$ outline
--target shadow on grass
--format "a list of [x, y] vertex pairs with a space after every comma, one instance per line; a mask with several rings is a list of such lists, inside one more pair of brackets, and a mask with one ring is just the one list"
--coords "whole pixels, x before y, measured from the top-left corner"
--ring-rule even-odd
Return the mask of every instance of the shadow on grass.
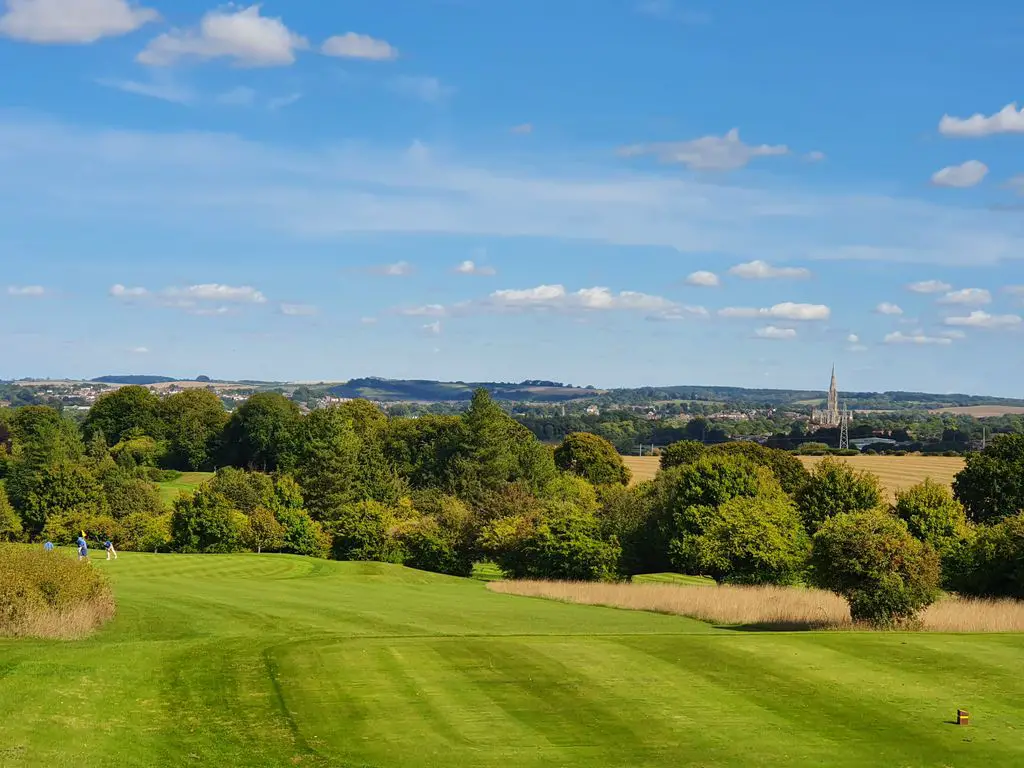
[[[804, 622], [798, 621], [786, 622], [781, 621], [777, 622], [761, 622], [736, 625], [715, 625], [716, 629], [740, 632], [808, 632], [841, 629], [833, 624], [822, 622]], [[842, 627], [846, 630], [851, 627]]]

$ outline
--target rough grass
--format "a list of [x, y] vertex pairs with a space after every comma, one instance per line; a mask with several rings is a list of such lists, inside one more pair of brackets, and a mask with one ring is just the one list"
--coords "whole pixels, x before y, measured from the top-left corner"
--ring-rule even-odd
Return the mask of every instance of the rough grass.
[[38, 549], [14, 546], [0, 547], [0, 636], [75, 639], [84, 637], [114, 617], [115, 609], [114, 599], [106, 580], [86, 562], [80, 562], [58, 551], [46, 553]]
[[[959, 457], [909, 455], [905, 456], [867, 456], [833, 457], [847, 462], [856, 469], [871, 472], [879, 477], [883, 487], [891, 498], [895, 492], [922, 482], [927, 478], [950, 487], [954, 477], [964, 466], [964, 460]], [[659, 457], [623, 457], [624, 462], [632, 470], [634, 483], [653, 478], [659, 469]], [[810, 469], [825, 457], [801, 456], [800, 460]]]
[[166, 507], [170, 508], [174, 501], [181, 493], [194, 493], [199, 486], [213, 477], [215, 473], [205, 472], [186, 472], [175, 480], [157, 484], [161, 499]]
[[[854, 629], [847, 605], [842, 598], [823, 590], [789, 587], [763, 586], [759, 587], [731, 586], [700, 587], [654, 584], [616, 584], [528, 581], [510, 581], [488, 584], [489, 588], [498, 592], [577, 603], [681, 615], [719, 625], [781, 630]], [[980, 600], [949, 597], [938, 602], [924, 611], [914, 629], [935, 632], [1024, 632], [1024, 603], [1012, 600]]]

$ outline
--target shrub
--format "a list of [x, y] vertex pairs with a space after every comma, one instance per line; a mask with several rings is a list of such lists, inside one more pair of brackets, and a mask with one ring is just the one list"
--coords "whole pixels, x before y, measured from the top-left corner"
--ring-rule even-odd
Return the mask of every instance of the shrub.
[[248, 523], [243, 532], [243, 543], [250, 549], [260, 553], [265, 550], [269, 552], [277, 551], [284, 545], [285, 537], [285, 529], [272, 512], [264, 508], [260, 508], [248, 516]]
[[866, 472], [859, 472], [843, 461], [825, 458], [811, 472], [810, 478], [796, 494], [795, 498], [809, 530], [813, 531], [827, 519], [838, 514], [868, 511], [878, 507], [882, 499], [882, 492], [877, 476]]
[[115, 518], [121, 519], [129, 515], [139, 513], [159, 516], [165, 509], [158, 490], [154, 484], [119, 467], [113, 467], [102, 473], [100, 479], [103, 491], [105, 506]]
[[171, 542], [171, 514], [153, 515], [142, 513], [133, 513], [121, 520], [122, 535], [119, 544], [120, 548], [126, 551], [155, 552], [165, 550]]
[[101, 514], [80, 513], [72, 511], [50, 517], [42, 533], [42, 537], [56, 543], [69, 544], [74, 542], [84, 530], [87, 539], [102, 541], [110, 540], [119, 545], [123, 538], [123, 529], [119, 521], [109, 515]]
[[177, 470], [169, 469], [162, 469], [154, 467], [144, 467], [139, 469], [143, 477], [153, 483], [161, 483], [172, 482], [181, 478], [183, 473]]
[[363, 501], [341, 507], [332, 514], [327, 527], [333, 537], [332, 558], [339, 560], [374, 561], [396, 563], [403, 563], [407, 554], [399, 539], [394, 535], [399, 516], [396, 510], [378, 502], [372, 501]]
[[284, 529], [284, 540], [281, 548], [282, 552], [321, 558], [325, 558], [330, 550], [331, 544], [331, 538], [323, 529], [320, 523], [314, 521], [304, 509], [286, 506], [275, 509], [275, 516]]
[[578, 431], [567, 436], [554, 452], [554, 462], [561, 471], [569, 472], [584, 478], [594, 485], [627, 485], [631, 477], [630, 471], [624, 464], [621, 457], [610, 442], [600, 436]]
[[903, 521], [886, 512], [873, 510], [864, 512], [842, 513], [826, 519], [814, 536], [811, 562], [813, 581], [822, 588], [829, 589], [849, 601], [852, 620], [867, 622], [876, 626], [894, 626], [910, 622], [919, 611], [933, 602], [938, 593], [939, 575], [939, 558], [934, 549], [913, 537]]
[[87, 563], [81, 563], [60, 553], [2, 545], [0, 549], [0, 635], [58, 638], [73, 638], [87, 634], [113, 617], [115, 610], [113, 596], [104, 578]]

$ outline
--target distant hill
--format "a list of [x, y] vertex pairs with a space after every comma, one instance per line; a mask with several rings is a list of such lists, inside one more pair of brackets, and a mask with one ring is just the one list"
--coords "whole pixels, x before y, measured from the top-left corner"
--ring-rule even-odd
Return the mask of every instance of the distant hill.
[[178, 381], [175, 378], [162, 376], [142, 375], [107, 375], [92, 379], [92, 382], [125, 385], [137, 385], [144, 386], [153, 384], [168, 383]]
[[554, 403], [593, 397], [604, 393], [600, 390], [568, 386], [556, 382], [531, 380], [518, 383], [484, 382], [443, 382], [427, 380], [395, 380], [370, 377], [354, 379], [331, 388], [329, 393], [338, 397], [362, 398], [388, 402], [402, 401], [409, 402], [457, 402], [470, 400], [474, 390], [481, 387], [488, 390], [495, 399], [504, 401]]

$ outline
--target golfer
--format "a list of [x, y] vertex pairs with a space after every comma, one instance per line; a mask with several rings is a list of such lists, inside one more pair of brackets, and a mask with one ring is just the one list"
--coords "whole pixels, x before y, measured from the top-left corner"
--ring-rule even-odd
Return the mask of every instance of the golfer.
[[44, 550], [47, 552], [52, 552], [54, 548], [54, 544], [50, 541], [46, 541], [44, 545]]
[[84, 537], [80, 536], [77, 540], [78, 552], [80, 561], [88, 559], [88, 546], [86, 541]]
[[110, 559], [112, 554], [115, 561], [118, 556], [114, 546], [111, 541], [106, 540], [103, 545], [106, 552], [106, 558], [109, 562]]

